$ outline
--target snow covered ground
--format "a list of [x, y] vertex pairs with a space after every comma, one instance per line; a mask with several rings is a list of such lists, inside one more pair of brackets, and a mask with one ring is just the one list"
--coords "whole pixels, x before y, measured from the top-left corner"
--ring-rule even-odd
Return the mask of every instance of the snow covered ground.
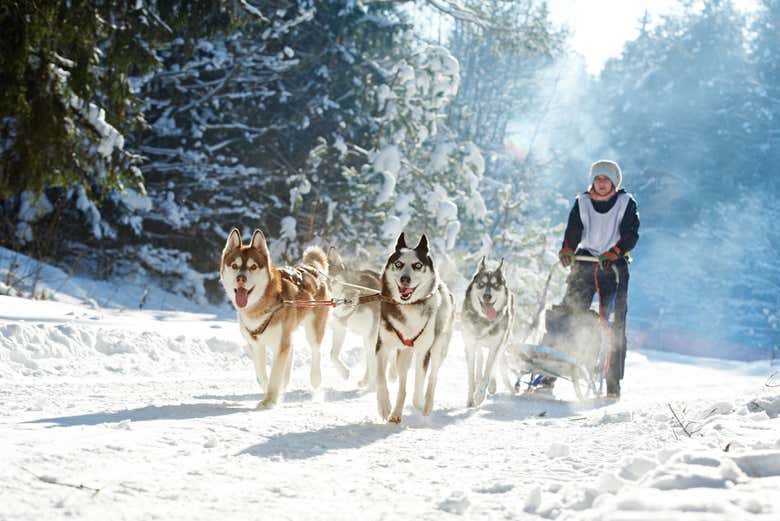
[[[621, 402], [575, 402], [568, 384], [560, 383], [555, 400], [512, 396], [502, 389], [477, 409], [466, 409], [465, 361], [458, 333], [442, 369], [434, 414], [425, 418], [408, 405], [402, 425], [386, 425], [377, 418], [374, 394], [356, 388], [364, 366], [358, 338], [348, 338], [346, 357], [353, 371], [348, 382], [341, 380], [325, 355], [322, 390], [313, 393], [308, 386], [309, 355], [301, 336], [296, 337], [294, 376], [284, 402], [273, 410], [254, 410], [262, 397], [234, 321], [208, 314], [110, 309], [73, 302], [38, 301], [2, 296], [0, 306], [0, 520], [81, 519], [445, 519], [460, 516], [470, 519], [776, 520], [780, 518], [780, 389], [765, 386], [772, 369], [767, 363], [742, 363], [692, 358], [651, 351], [629, 354]], [[673, 417], [672, 408], [694, 435], [688, 438]]]

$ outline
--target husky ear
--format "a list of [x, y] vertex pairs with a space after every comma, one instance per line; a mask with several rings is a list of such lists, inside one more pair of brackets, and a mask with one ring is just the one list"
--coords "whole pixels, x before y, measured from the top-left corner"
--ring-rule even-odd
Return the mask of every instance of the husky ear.
[[420, 239], [416, 247], [415, 246], [415, 251], [422, 252], [420, 253], [426, 254], [430, 251], [429, 250], [428, 240], [425, 234], [423, 234]]
[[500, 262], [496, 270], [497, 272], [502, 273], [503, 273], [504, 258], [501, 258]]
[[268, 256], [268, 251], [266, 241], [264, 235], [261, 230], [257, 229], [253, 233], [250, 246], [260, 251], [264, 256]]
[[328, 248], [327, 256], [329, 267], [329, 271], [345, 271], [345, 266], [343, 260], [334, 247], [332, 246]]
[[480, 261], [478, 268], [479, 271], [484, 271], [486, 268], [486, 258], [487, 257], [483, 256]]
[[408, 247], [405, 240], [405, 235], [402, 231], [398, 238], [395, 246], [395, 250], [397, 251], [401, 249], [408, 248]]
[[237, 228], [233, 228], [230, 233], [227, 240], [225, 245], [224, 252], [227, 252], [235, 249], [239, 249], [242, 245], [242, 242], [239, 230]]

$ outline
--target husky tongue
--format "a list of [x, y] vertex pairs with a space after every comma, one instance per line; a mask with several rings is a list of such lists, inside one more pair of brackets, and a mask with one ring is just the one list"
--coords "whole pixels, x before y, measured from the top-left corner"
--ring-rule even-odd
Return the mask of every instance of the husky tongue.
[[494, 321], [497, 317], [497, 313], [495, 309], [491, 304], [485, 303], [483, 301], [482, 305], [484, 314], [485, 314], [487, 319], [490, 321]]
[[405, 287], [407, 288], [400, 288], [400, 293], [402, 297], [407, 298], [411, 296], [415, 289], [416, 288], [411, 288]]
[[248, 292], [246, 288], [238, 288], [236, 291], [235, 298], [237, 307], [242, 308], [246, 306], [248, 301]]

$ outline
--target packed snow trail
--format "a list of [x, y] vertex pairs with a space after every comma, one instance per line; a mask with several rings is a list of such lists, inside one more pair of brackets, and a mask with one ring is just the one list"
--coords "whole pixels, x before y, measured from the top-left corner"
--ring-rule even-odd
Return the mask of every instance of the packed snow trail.
[[[780, 391], [764, 386], [773, 369], [766, 363], [749, 364], [690, 358], [657, 352], [629, 353], [622, 401], [573, 402], [572, 387], [561, 381], [554, 400], [512, 396], [502, 389], [476, 409], [466, 409], [465, 359], [457, 331], [441, 373], [433, 415], [424, 418], [408, 404], [402, 425], [386, 425], [377, 417], [375, 395], [355, 386], [364, 369], [359, 338], [349, 337], [344, 354], [352, 371], [349, 382], [341, 380], [326, 355], [331, 340], [323, 346], [323, 387], [314, 393], [308, 386], [309, 354], [301, 335], [295, 337], [295, 363], [292, 381], [283, 403], [269, 411], [254, 410], [262, 398], [235, 322], [204, 315], [164, 312], [128, 312], [0, 296], [0, 520], [80, 519], [356, 519], [521, 519], [776, 520], [780, 514]], [[672, 415], [672, 408], [692, 435], [688, 437]]]

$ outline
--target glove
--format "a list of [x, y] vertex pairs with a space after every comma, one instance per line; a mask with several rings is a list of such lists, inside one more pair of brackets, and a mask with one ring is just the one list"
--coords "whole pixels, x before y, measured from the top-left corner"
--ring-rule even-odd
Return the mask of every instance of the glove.
[[616, 246], [603, 253], [599, 256], [598, 261], [599, 268], [603, 270], [607, 270], [611, 268], [612, 264], [619, 259], [620, 255], [620, 249]]
[[563, 267], [567, 267], [574, 263], [575, 257], [575, 253], [571, 248], [567, 247], [563, 247], [559, 252], [559, 259]]

